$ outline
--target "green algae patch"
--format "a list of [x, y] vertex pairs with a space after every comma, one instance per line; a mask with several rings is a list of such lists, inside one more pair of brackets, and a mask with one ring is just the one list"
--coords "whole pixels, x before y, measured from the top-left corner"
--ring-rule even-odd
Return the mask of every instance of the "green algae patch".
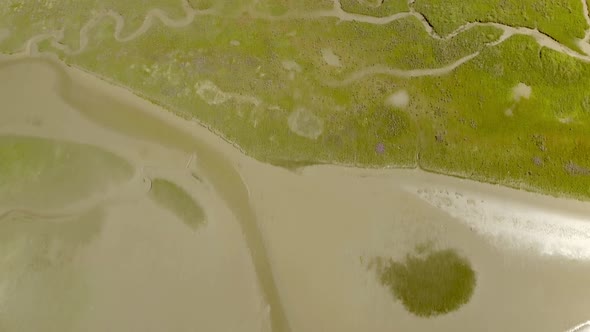
[[394, 296], [399, 300], [409, 312], [421, 317], [428, 317], [440, 315], [455, 311], [470, 300], [476, 284], [476, 276], [469, 263], [466, 259], [458, 255], [454, 250], [448, 249], [414, 255], [408, 254], [404, 262], [389, 260], [377, 259], [377, 271], [380, 282], [391, 291]]
[[205, 213], [201, 205], [194, 200], [184, 189], [172, 182], [161, 178], [152, 179], [151, 185], [151, 189], [149, 193], [151, 199], [152, 199], [164, 208], [170, 211], [184, 222], [188, 226], [194, 229], [205, 223]]
[[53, 208], [62, 207], [66, 204], [89, 196], [94, 193], [106, 190], [110, 186], [129, 179], [133, 173], [133, 169], [129, 163], [117, 156], [94, 146], [50, 139], [20, 136], [0, 136], [0, 201], [3, 208], [17, 207], [36, 208]]

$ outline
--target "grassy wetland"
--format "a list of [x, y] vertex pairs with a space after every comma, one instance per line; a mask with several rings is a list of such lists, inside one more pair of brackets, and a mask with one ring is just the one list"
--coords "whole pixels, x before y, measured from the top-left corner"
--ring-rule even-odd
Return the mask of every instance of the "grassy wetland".
[[[61, 14], [68, 3], [47, 1], [38, 6], [12, 0], [0, 13], [6, 23], [0, 49], [7, 53], [23, 51], [55, 54], [64, 61], [120, 85], [184, 118], [194, 119], [218, 133], [258, 160], [275, 163], [333, 163], [366, 167], [412, 167], [542, 192], [579, 198], [588, 198], [589, 171], [586, 127], [588, 120], [588, 74], [590, 57], [583, 52], [588, 28], [587, 4], [574, 0], [546, 3], [504, 3], [440, 4], [435, 1], [329, 1], [308, 3], [297, 1], [191, 1], [151, 1], [139, 11], [131, 10], [132, 4], [82, 2], [70, 15]], [[516, 96], [513, 90], [521, 83], [531, 90], [525, 97]], [[17, 28], [25, 17], [40, 17], [25, 29]], [[392, 104], [390, 100], [395, 93], [405, 93], [405, 102]]]
[[0, 0], [0, 101], [0, 331], [12, 332], [56, 331], [231, 331], [476, 331], [564, 331], [587, 319], [590, 242], [590, 167], [590, 17], [584, 0], [441, 2], [437, 0], [245, 0], [45, 1]]

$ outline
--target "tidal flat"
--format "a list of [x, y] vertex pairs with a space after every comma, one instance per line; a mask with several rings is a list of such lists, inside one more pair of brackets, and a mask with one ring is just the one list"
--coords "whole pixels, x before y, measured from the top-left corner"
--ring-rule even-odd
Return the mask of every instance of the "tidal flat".
[[[561, 199], [414, 170], [350, 168], [330, 165], [302, 166], [297, 172], [256, 161], [197, 122], [179, 118], [119, 87], [113, 86], [88, 73], [46, 57], [5, 56], [0, 67], [0, 156], [4, 156], [0, 166], [11, 171], [0, 176], [0, 331], [228, 331], [462, 331], [564, 331], [589, 319], [590, 293], [586, 278], [590, 273], [590, 204], [577, 201]], [[433, 284], [425, 273], [449, 272], [446, 285], [453, 294], [452, 279], [458, 274], [469, 282], [457, 292], [460, 305], [443, 306], [423, 316], [410, 303], [428, 295], [414, 290]], [[398, 271], [397, 285], [411, 285], [394, 292], [371, 262], [377, 257], [383, 258], [385, 271]], [[36, 204], [42, 190], [55, 204]], [[17, 141], [33, 145], [24, 149]], [[31, 168], [16, 167], [18, 161]]]

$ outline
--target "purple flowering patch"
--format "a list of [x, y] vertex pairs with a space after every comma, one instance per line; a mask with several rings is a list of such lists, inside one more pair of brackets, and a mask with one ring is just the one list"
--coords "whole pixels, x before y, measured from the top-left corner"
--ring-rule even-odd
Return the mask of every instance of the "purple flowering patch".
[[376, 145], [375, 150], [377, 154], [383, 154], [385, 151], [385, 145], [381, 142]]

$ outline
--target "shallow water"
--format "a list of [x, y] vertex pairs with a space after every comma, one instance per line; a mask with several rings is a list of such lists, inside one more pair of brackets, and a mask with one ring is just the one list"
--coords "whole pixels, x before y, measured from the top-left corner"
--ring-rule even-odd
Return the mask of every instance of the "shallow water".
[[[184, 120], [85, 73], [48, 60], [8, 58], [0, 67], [0, 101], [0, 135], [32, 136], [94, 146], [125, 160], [135, 169], [132, 175], [102, 189], [93, 185], [85, 198], [75, 201], [58, 190], [51, 194], [72, 203], [62, 207], [23, 206], [17, 211], [0, 202], [1, 230], [0, 269], [0, 330], [5, 331], [300, 331], [564, 331], [590, 318], [589, 259], [563, 250], [544, 251], [537, 243], [575, 239], [578, 253], [590, 248], [585, 230], [589, 223], [590, 204], [558, 199], [411, 170], [366, 170], [329, 166], [311, 166], [295, 172], [257, 162], [196, 123]], [[474, 272], [474, 287], [435, 315], [420, 315], [412, 306], [412, 301], [421, 297], [434, 301], [428, 294], [407, 292], [433, 280], [412, 275], [411, 271], [426, 273], [432, 266], [428, 254], [453, 252], [439, 270]], [[396, 263], [406, 285], [393, 292], [370, 264], [377, 257]], [[154, 179], [164, 179], [184, 191], [183, 204], [158, 203], [151, 185]], [[572, 225], [566, 233], [553, 226]]]
[[[68, 200], [70, 204], [49, 210], [37, 208], [29, 213], [30, 225], [13, 233], [17, 240], [5, 241], [6, 246], [0, 254], [0, 261], [6, 282], [2, 284], [1, 308], [0, 326], [6, 331], [193, 331], [195, 326], [211, 331], [234, 330], [254, 331], [269, 330], [270, 318], [266, 309], [267, 303], [239, 222], [217, 187], [210, 182], [198, 182], [191, 174], [210, 174], [200, 165], [186, 164], [190, 156], [174, 137], [194, 139], [189, 135], [182, 136], [177, 129], [166, 131], [165, 123], [157, 127], [142, 127], [142, 121], [149, 121], [150, 117], [139, 117], [114, 95], [110, 100], [104, 89], [92, 87], [99, 98], [89, 99], [97, 108], [86, 108], [63, 98], [69, 96], [85, 97], [87, 80], [73, 76], [60, 65], [46, 60], [19, 59], [5, 64], [0, 72], [0, 81], [9, 83], [0, 89], [5, 107], [0, 111], [1, 134], [7, 135], [53, 139], [72, 144], [81, 143], [105, 150], [127, 161], [134, 169], [134, 176], [108, 185], [105, 191], [95, 184], [81, 201], [75, 200], [50, 182], [47, 188], [41, 188], [54, 197]], [[36, 261], [56, 250], [53, 238], [69, 232], [71, 221], [50, 234], [45, 224], [49, 221], [62, 225], [64, 216], [82, 216], [96, 208], [104, 213], [99, 232], [91, 239], [75, 247], [62, 247], [58, 253], [72, 256], [65, 264], [48, 263], [35, 269], [28, 261]], [[194, 230], [170, 204], [160, 204], [152, 196], [162, 197], [160, 187], [152, 192], [151, 181], [159, 178], [182, 184], [185, 194], [206, 208], [208, 222]], [[42, 304], [53, 298], [57, 301], [53, 308], [56, 313], [44, 314], [33, 320], [27, 320], [27, 310], [43, 312]], [[62, 181], [70, 179], [60, 171], [65, 167], [75, 179], [80, 176], [67, 167], [68, 163], [57, 160], [54, 165]], [[10, 216], [20, 212], [0, 203], [0, 213]], [[165, 136], [169, 141], [141, 137], [144, 133]], [[77, 228], [85, 229], [95, 224], [80, 219]], [[189, 216], [200, 215], [196, 203], [192, 202], [191, 209]], [[18, 262], [19, 270], [5, 264], [7, 260]], [[88, 179], [95, 177], [97, 170], [86, 169]], [[192, 150], [200, 159], [208, 156], [201, 151]], [[110, 171], [111, 166], [103, 163], [101, 172]], [[82, 160], [90, 162], [97, 158], [83, 155]], [[51, 221], [36, 215], [49, 214]], [[36, 281], [33, 288], [31, 282], [16, 282], [30, 279]], [[96, 118], [87, 115], [96, 110]], [[160, 122], [153, 120], [151, 124], [158, 126]], [[125, 128], [136, 128], [128, 133]], [[66, 160], [71, 159], [66, 149]], [[169, 198], [159, 200], [169, 203]]]

